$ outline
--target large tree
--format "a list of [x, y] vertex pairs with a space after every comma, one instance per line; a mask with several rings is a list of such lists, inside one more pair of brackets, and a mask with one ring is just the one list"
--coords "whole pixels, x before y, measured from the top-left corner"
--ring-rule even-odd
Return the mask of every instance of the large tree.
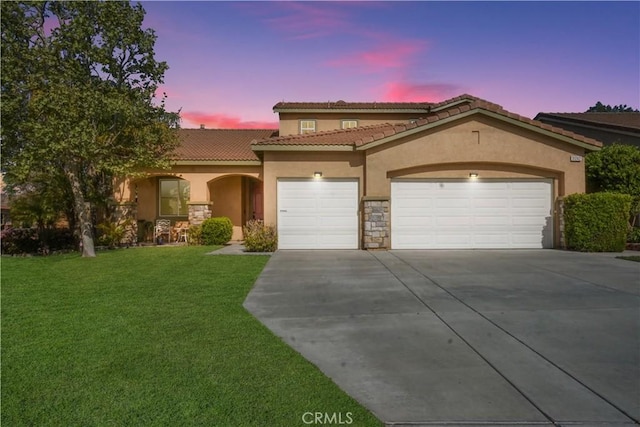
[[[105, 196], [104, 183], [108, 182], [107, 193], [113, 176], [123, 176], [150, 167], [167, 167], [167, 156], [177, 145], [176, 128], [179, 115], [165, 111], [164, 98], [157, 99], [155, 95], [168, 67], [154, 58], [155, 32], [142, 27], [145, 12], [140, 4], [133, 5], [128, 2], [88, 2], [1, 2], [2, 70], [1, 79], [2, 107], [2, 168], [8, 185], [26, 184], [35, 176], [49, 175], [62, 177], [68, 182], [81, 238], [82, 256], [95, 256], [93, 240], [92, 207], [91, 201]], [[102, 191], [95, 190], [101, 182]]]

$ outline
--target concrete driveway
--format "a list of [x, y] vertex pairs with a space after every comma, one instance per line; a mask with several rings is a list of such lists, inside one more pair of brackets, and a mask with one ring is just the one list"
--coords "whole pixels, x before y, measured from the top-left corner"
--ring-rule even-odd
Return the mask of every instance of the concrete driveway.
[[404, 426], [473, 425], [636, 425], [640, 420], [640, 263], [617, 259], [611, 254], [584, 254], [551, 250], [475, 251], [278, 251], [269, 262], [245, 302], [245, 307], [266, 325], [388, 425]]

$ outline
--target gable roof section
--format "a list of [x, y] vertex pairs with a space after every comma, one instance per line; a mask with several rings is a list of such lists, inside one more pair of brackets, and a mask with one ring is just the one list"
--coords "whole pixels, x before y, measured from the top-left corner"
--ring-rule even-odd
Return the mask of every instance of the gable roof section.
[[175, 149], [172, 157], [175, 164], [244, 164], [248, 165], [261, 163], [255, 152], [251, 149], [251, 142], [257, 139], [263, 139], [277, 135], [278, 131], [270, 129], [178, 129], [178, 136], [181, 144]]
[[346, 102], [341, 100], [334, 102], [279, 102], [273, 107], [273, 111], [279, 113], [283, 112], [298, 113], [326, 113], [330, 112], [341, 113], [355, 112], [366, 113], [387, 113], [391, 112], [398, 113], [426, 113], [437, 111], [442, 108], [456, 104], [470, 102], [478, 98], [465, 94], [439, 103], [423, 102]]
[[614, 130], [624, 131], [633, 133], [640, 134], [640, 113], [636, 112], [589, 112], [585, 113], [540, 113], [536, 116], [535, 120], [543, 120], [551, 122], [563, 123], [588, 126]]
[[365, 150], [384, 143], [438, 126], [475, 114], [480, 114], [498, 119], [556, 139], [592, 150], [597, 150], [602, 146], [602, 142], [506, 111], [499, 105], [468, 95], [463, 95], [437, 104], [432, 104], [431, 114], [427, 117], [413, 123], [401, 124], [382, 124], [342, 130], [330, 131], [257, 140], [253, 143], [253, 150], [257, 151], [274, 150], [286, 150], [290, 151], [305, 150], [323, 150], [344, 151], [352, 149], [357, 150]]

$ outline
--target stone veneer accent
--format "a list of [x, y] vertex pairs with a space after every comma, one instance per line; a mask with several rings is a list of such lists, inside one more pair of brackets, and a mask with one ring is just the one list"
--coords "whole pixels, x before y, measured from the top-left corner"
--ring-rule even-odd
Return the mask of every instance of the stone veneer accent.
[[137, 216], [137, 203], [133, 202], [118, 203], [114, 206], [113, 215], [113, 221], [116, 225], [125, 227], [125, 232], [123, 237], [120, 242], [122, 245], [133, 245], [137, 244], [137, 240], [138, 225], [136, 220]]
[[199, 225], [206, 219], [211, 218], [212, 214], [212, 202], [189, 202], [188, 205], [189, 210], [188, 217], [190, 225]]
[[363, 197], [363, 249], [390, 249], [390, 202], [388, 197]]

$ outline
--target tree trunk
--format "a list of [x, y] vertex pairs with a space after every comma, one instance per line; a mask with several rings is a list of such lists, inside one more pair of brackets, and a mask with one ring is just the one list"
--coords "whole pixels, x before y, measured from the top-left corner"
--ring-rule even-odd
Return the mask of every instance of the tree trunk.
[[80, 179], [76, 171], [73, 167], [65, 167], [64, 171], [70, 183], [74, 201], [75, 214], [79, 225], [81, 250], [83, 257], [96, 257], [95, 253], [90, 205], [85, 199]]

